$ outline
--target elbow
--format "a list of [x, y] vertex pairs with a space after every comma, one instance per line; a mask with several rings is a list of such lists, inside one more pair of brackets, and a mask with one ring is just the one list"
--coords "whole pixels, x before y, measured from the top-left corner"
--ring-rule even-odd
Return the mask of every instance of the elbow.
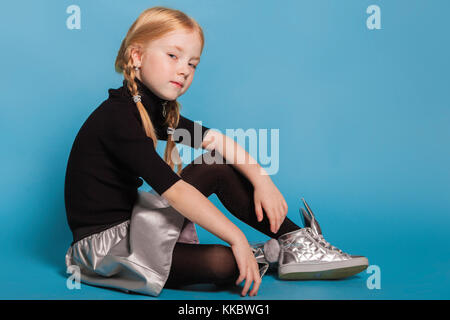
[[209, 130], [208, 130], [203, 140], [201, 145], [202, 149], [204, 149], [210, 151], [215, 150], [217, 146], [217, 143], [221, 141], [223, 135], [217, 131], [211, 129]]
[[186, 192], [186, 188], [188, 188], [189, 184], [184, 181], [185, 180], [180, 179], [164, 192], [161, 194], [171, 205], [175, 203], [177, 198], [178, 200], [182, 194]]

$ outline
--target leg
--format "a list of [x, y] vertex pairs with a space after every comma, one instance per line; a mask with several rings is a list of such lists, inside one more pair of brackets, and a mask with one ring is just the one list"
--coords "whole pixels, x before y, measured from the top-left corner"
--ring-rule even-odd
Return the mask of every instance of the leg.
[[165, 285], [166, 288], [176, 288], [185, 285], [203, 283], [213, 283], [219, 286], [232, 284], [236, 281], [239, 275], [239, 270], [232, 251], [230, 247], [218, 244], [196, 244], [176, 243], [174, 248], [170, 273]]
[[[300, 229], [296, 224], [286, 217], [276, 234], [270, 231], [270, 224], [263, 208], [263, 220], [259, 223], [256, 217], [253, 194], [254, 187], [249, 180], [230, 164], [226, 164], [224, 159], [221, 157], [221, 163], [216, 163], [208, 164], [204, 161], [195, 160], [183, 169], [180, 176], [187, 182], [194, 186], [208, 198], [213, 192], [217, 195], [219, 199], [228, 211], [242, 221], [270, 237], [276, 239], [283, 234]], [[199, 156], [205, 158], [208, 153]], [[215, 151], [210, 154], [214, 156]]]

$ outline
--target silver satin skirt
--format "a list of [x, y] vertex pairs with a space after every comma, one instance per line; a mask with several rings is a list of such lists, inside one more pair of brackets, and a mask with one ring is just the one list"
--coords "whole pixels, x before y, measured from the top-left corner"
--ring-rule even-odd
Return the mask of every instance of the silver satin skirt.
[[131, 291], [153, 296], [158, 296], [162, 290], [169, 275], [174, 247], [177, 242], [190, 243], [199, 243], [199, 241], [194, 224], [169, 205], [167, 200], [153, 191], [148, 192], [140, 191], [130, 219], [108, 229], [81, 239], [68, 248], [65, 258], [66, 266], [79, 266], [81, 282], [91, 285], [118, 289], [127, 292]]

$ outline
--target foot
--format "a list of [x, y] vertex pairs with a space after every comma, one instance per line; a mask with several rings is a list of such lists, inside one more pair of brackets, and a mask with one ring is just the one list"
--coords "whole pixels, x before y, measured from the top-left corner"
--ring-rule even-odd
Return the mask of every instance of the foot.
[[280, 246], [280, 251], [278, 263], [278, 272], [279, 278], [285, 280], [327, 279], [339, 279], [348, 277], [363, 271], [368, 267], [368, 259], [363, 256], [349, 255], [326, 241], [323, 236], [319, 225], [312, 211], [302, 197], [302, 200], [307, 210], [302, 209], [303, 219], [305, 227], [295, 231], [287, 233], [278, 238]]

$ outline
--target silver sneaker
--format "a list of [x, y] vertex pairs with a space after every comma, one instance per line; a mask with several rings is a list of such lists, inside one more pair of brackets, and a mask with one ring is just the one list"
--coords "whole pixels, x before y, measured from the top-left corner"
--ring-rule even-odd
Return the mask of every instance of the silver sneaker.
[[302, 199], [307, 211], [301, 208], [302, 217], [305, 227], [295, 231], [287, 233], [278, 238], [280, 249], [280, 253], [278, 263], [278, 274], [280, 279], [287, 280], [328, 279], [339, 279], [348, 277], [358, 273], [364, 270], [368, 267], [368, 259], [363, 256], [350, 255], [327, 242], [324, 238], [320, 227], [312, 211], [303, 198]]

